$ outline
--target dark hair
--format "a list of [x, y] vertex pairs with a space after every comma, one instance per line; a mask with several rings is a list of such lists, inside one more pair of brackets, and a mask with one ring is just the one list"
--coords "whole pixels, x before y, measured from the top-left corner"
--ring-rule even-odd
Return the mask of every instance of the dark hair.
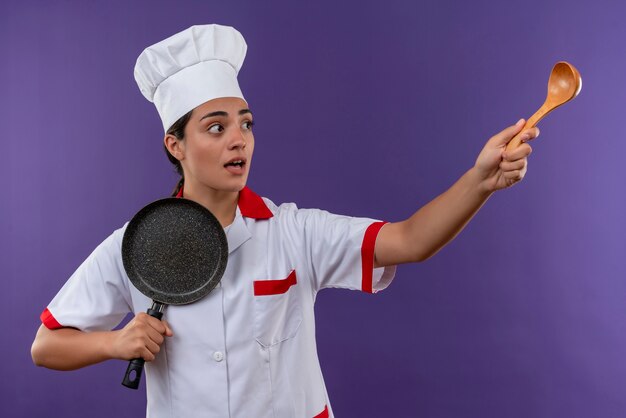
[[[187, 124], [191, 117], [192, 111], [190, 111], [184, 115], [180, 118], [167, 130], [166, 134], [175, 136], [179, 140], [183, 140], [184, 136], [185, 128]], [[169, 160], [174, 166], [176, 172], [181, 176], [172, 193], [171, 196], [174, 197], [177, 195], [184, 184], [184, 172], [179, 160], [177, 160], [168, 150], [164, 143], [163, 145], [164, 150]]]

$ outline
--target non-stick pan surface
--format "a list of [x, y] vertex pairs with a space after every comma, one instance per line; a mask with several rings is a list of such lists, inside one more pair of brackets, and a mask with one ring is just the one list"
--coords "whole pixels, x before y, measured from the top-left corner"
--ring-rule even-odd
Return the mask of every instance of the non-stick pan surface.
[[133, 285], [145, 295], [158, 302], [177, 305], [191, 303], [207, 295], [219, 282], [226, 267], [228, 256], [228, 245], [223, 229], [219, 222], [209, 211], [199, 204], [186, 199], [166, 198], [149, 204], [138, 212], [129, 223], [124, 235], [122, 245], [122, 255], [124, 267]]
[[[146, 313], [161, 320], [165, 305], [172, 304], [177, 305], [195, 302], [208, 294], [219, 282], [225, 270], [228, 258], [228, 247], [226, 237], [220, 223], [209, 211], [199, 204], [189, 200], [176, 198], [166, 198], [152, 203], [140, 210], [128, 224], [122, 242], [122, 257], [125, 270], [133, 285], [141, 292], [153, 300], [152, 306]], [[122, 383], [125, 386], [134, 389], [138, 388], [144, 363], [144, 358], [137, 358], [130, 361]]]

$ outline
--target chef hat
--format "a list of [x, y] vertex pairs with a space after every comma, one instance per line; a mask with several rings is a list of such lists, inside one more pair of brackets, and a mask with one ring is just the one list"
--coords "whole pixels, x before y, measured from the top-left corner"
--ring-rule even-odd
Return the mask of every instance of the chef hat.
[[243, 63], [247, 48], [244, 38], [238, 31], [231, 27], [214, 25], [193, 26], [145, 49], [138, 58], [134, 71], [135, 79], [142, 93], [149, 101], [154, 103], [161, 118], [165, 132], [181, 117], [196, 107], [212, 99], [223, 97], [236, 97], [244, 99], [237, 80], [237, 75]]

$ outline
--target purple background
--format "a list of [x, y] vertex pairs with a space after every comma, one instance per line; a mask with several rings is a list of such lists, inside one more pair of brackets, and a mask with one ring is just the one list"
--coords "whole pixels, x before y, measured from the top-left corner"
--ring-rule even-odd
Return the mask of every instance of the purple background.
[[556, 60], [568, 60], [576, 65], [585, 79], [581, 96], [543, 121], [524, 183], [495, 195], [462, 234], [431, 261], [400, 267], [392, 287], [376, 296], [339, 290], [321, 292], [316, 308], [319, 352], [332, 404], [338, 417], [626, 417], [626, 268], [624, 171], [626, 82], [626, 5], [619, 1], [371, 1], [338, 2], [232, 1], [4, 1], [0, 4], [0, 124], [3, 152], [0, 168], [4, 194], [0, 202], [0, 275], [3, 283], [0, 406], [1, 417], [136, 417], [144, 414], [145, 396], [119, 385], [126, 363], [116, 360], [67, 374], [33, 367], [29, 349], [43, 308], [92, 249], [148, 202], [169, 194], [176, 180], [161, 148], [162, 130], [155, 108], [140, 95], [132, 75], [135, 59], [143, 48], [193, 24], [216, 22], [236, 26], [246, 38], [250, 49], [239, 80], [256, 117], [256, 149], [250, 187], [277, 202], [294, 201], [302, 207], [318, 207], [344, 214], [401, 221], [449, 186], [472, 165], [486, 138], [521, 118], [530, 116], [544, 100], [549, 72]]

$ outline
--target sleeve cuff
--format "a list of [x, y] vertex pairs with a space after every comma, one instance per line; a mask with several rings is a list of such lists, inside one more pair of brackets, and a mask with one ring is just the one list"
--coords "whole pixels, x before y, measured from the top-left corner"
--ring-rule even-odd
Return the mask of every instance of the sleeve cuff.
[[40, 318], [42, 322], [48, 329], [53, 330], [58, 329], [63, 327], [54, 317], [47, 307], [42, 313], [41, 312]]
[[380, 267], [373, 270], [373, 276], [372, 287], [373, 293], [383, 290], [389, 286], [395, 276], [397, 266], [393, 265], [393, 266]]
[[377, 236], [380, 230], [387, 222], [373, 222], [366, 230], [364, 236], [361, 250], [362, 270], [362, 291], [369, 293], [374, 293], [387, 287], [395, 276], [396, 266], [392, 266], [382, 267], [374, 269], [374, 260], [375, 244]]

